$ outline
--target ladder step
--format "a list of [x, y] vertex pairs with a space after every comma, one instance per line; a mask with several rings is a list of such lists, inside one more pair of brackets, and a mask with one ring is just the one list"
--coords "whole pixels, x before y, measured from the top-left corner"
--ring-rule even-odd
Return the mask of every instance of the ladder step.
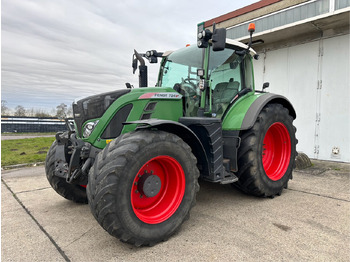
[[228, 184], [233, 183], [238, 181], [238, 177], [235, 174], [226, 172], [226, 174], [223, 180], [220, 181], [220, 184]]

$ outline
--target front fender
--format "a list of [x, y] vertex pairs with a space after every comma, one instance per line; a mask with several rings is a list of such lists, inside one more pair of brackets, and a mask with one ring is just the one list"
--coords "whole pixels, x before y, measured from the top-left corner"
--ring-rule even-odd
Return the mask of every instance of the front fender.
[[133, 124], [137, 124], [136, 130], [148, 128], [154, 128], [174, 134], [178, 136], [191, 147], [193, 153], [197, 159], [197, 163], [198, 167], [203, 175], [209, 175], [209, 163], [208, 158], [203, 145], [200, 140], [194, 132], [188, 127], [181, 123], [174, 121], [170, 120], [154, 119], [149, 119], [147, 120], [129, 121], [122, 124], [126, 125]]
[[278, 103], [282, 105], [289, 110], [289, 114], [295, 119], [296, 118], [296, 114], [295, 110], [289, 100], [283, 96], [271, 93], [255, 93], [241, 99], [231, 107], [225, 115], [223, 121], [223, 130], [246, 130], [251, 128], [254, 124], [258, 116], [261, 111], [267, 104], [272, 103]]

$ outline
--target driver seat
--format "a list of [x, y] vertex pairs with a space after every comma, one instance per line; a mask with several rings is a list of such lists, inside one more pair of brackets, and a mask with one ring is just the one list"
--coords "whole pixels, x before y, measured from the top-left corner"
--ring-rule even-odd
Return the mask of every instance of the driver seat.
[[213, 104], [217, 114], [223, 114], [229, 104], [236, 95], [238, 92], [240, 84], [238, 81], [234, 81], [233, 77], [228, 82], [224, 82], [218, 83], [215, 87], [213, 91]]

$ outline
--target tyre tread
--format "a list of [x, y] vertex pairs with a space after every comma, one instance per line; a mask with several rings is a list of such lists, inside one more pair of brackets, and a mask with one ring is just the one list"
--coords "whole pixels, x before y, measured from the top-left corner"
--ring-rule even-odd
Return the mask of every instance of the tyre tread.
[[[89, 203], [91, 211], [98, 222], [108, 233], [118, 238], [123, 242], [133, 244], [136, 246], [152, 246], [161, 241], [165, 241], [170, 235], [163, 236], [159, 239], [141, 239], [131, 234], [126, 227], [123, 226], [117, 214], [113, 209], [113, 198], [116, 198], [116, 193], [113, 189], [118, 183], [126, 164], [126, 159], [137, 161], [134, 156], [139, 150], [148, 144], [154, 143], [159, 140], [166, 141], [170, 141], [179, 145], [189, 152], [190, 160], [193, 164], [193, 171], [195, 175], [195, 193], [199, 192], [199, 186], [198, 182], [199, 172], [196, 166], [197, 160], [191, 152], [191, 148], [180, 138], [172, 134], [161, 131], [155, 131], [145, 130], [131, 132], [121, 136], [116, 140], [112, 141], [109, 146], [99, 153], [98, 159], [95, 163], [89, 174], [89, 183], [87, 189], [87, 194], [89, 199]], [[195, 206], [195, 196], [192, 202], [191, 207]]]
[[292, 161], [292, 167], [287, 170], [288, 174], [284, 175], [288, 177], [282, 185], [278, 188], [271, 188], [265, 183], [264, 183], [261, 178], [263, 172], [265, 174], [264, 170], [259, 170], [259, 157], [257, 154], [259, 137], [262, 133], [263, 127], [269, 119], [277, 117], [287, 119], [286, 123], [291, 125], [291, 129], [295, 132], [291, 134], [292, 146], [292, 152], [291, 156], [292, 158], [296, 156], [295, 146], [297, 142], [295, 136], [296, 128], [292, 125], [293, 119], [289, 114], [289, 111], [280, 104], [269, 104], [264, 107], [257, 118], [256, 122], [252, 128], [241, 132], [241, 146], [238, 153], [238, 163], [239, 169], [236, 176], [240, 179], [235, 183], [233, 185], [242, 191], [246, 193], [261, 197], [273, 197], [277, 195], [281, 195], [283, 188], [287, 187], [288, 182], [292, 177], [292, 171], [296, 161]]

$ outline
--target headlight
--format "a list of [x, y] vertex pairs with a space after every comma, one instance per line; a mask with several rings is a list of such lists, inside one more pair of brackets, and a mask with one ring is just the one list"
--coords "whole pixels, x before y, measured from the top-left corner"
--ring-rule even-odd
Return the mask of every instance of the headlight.
[[97, 121], [89, 122], [87, 123], [84, 128], [83, 135], [84, 138], [88, 138], [91, 134], [94, 129], [99, 121], [100, 120], [95, 120]]

